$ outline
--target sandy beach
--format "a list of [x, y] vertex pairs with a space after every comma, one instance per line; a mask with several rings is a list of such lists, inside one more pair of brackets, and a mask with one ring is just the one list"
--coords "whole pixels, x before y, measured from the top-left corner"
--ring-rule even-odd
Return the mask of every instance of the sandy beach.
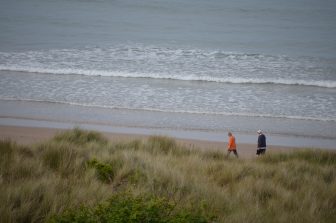
[[[31, 127], [12, 126], [8, 126], [0, 125], [0, 139], [10, 139], [20, 144], [32, 144], [47, 140], [51, 138], [56, 134], [66, 130], [67, 129], [53, 128]], [[226, 152], [226, 141], [209, 141], [205, 140], [185, 139], [175, 138], [177, 142], [191, 148], [197, 148], [209, 150], [223, 150], [223, 152]], [[109, 140], [115, 142], [119, 142], [132, 140], [137, 139], [146, 139], [149, 135], [135, 134], [116, 133], [106, 132], [101, 133]], [[244, 143], [242, 144], [238, 143], [238, 152], [241, 157], [246, 158], [250, 158], [255, 156], [256, 146], [252, 144], [248, 144]], [[295, 149], [294, 147], [278, 146], [270, 145], [272, 146], [268, 146], [268, 152], [287, 152]]]
[[[289, 0], [279, 1], [197, 1], [183, 0], [169, 1], [147, 0], [143, 1], [71, 0], [48, 1], [42, 0], [2, 0], [0, 11], [0, 222], [83, 222], [152, 222], [161, 223], [184, 222], [222, 222], [229, 223], [252, 222], [336, 222], [336, 1]], [[266, 155], [256, 156], [257, 146], [266, 148]], [[226, 155], [236, 143], [237, 153]]]

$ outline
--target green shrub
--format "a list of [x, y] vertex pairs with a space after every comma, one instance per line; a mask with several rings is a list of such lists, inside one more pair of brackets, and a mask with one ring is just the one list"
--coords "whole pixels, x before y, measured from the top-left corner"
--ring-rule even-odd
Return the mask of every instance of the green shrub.
[[66, 211], [61, 215], [54, 217], [49, 220], [49, 223], [95, 223], [99, 222], [99, 221], [98, 217], [93, 214], [91, 209], [84, 207], [80, 207], [79, 209], [75, 210], [68, 210]]
[[175, 206], [167, 200], [162, 198], [139, 196], [135, 197], [127, 193], [115, 194], [109, 201], [92, 208], [81, 208], [77, 210], [66, 211], [65, 213], [58, 216], [54, 216], [50, 221], [52, 223], [64, 223], [77, 222], [83, 223], [100, 222], [123, 223], [141, 222], [156, 223], [164, 223], [197, 222], [202, 223], [207, 222], [206, 218], [199, 214], [189, 211], [181, 209], [177, 210], [174, 209]]
[[111, 183], [113, 180], [116, 174], [116, 171], [122, 167], [122, 162], [118, 161], [116, 161], [108, 163], [102, 163], [95, 159], [91, 159], [93, 160], [88, 161], [88, 166], [92, 168], [95, 168], [97, 176], [97, 178], [103, 182], [107, 183]]

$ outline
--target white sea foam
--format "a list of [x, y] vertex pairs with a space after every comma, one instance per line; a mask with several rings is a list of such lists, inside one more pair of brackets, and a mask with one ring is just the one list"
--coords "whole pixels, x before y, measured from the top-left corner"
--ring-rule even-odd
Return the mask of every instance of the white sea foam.
[[188, 81], [193, 81], [216, 82], [221, 83], [244, 84], [267, 84], [290, 85], [295, 85], [310, 86], [326, 88], [336, 88], [336, 81], [328, 80], [315, 81], [313, 80], [286, 79], [278, 78], [274, 79], [270, 78], [258, 79], [249, 78], [227, 77], [198, 76], [194, 75], [183, 75], [185, 76], [170, 74], [141, 73], [135, 72], [124, 72], [114, 71], [98, 70], [68, 69], [54, 69], [42, 68], [28, 67], [8, 66], [4, 66], [0, 65], [0, 70], [5, 71], [27, 72], [32, 73], [55, 74], [76, 75], [99, 76], [115, 77], [134, 78], [143, 78], [162, 79], [166, 79]]
[[[267, 113], [263, 117], [283, 117], [276, 114], [286, 114], [284, 118], [317, 120], [324, 119], [329, 120], [334, 118], [336, 79], [336, 61], [329, 59], [306, 57], [290, 57], [282, 55], [270, 55], [230, 52], [218, 50], [184, 49], [137, 45], [118, 45], [104, 48], [98, 47], [89, 47], [77, 49], [53, 49], [17, 52], [0, 52], [0, 64], [2, 91], [1, 95], [22, 98], [26, 95], [33, 99], [50, 100], [62, 100], [66, 98], [73, 103], [91, 100], [96, 95], [105, 95], [97, 98], [93, 104], [123, 106], [127, 109], [139, 108], [153, 110], [157, 109], [172, 110], [171, 112], [221, 114], [260, 117], [260, 113]], [[64, 92], [49, 91], [50, 87], [48, 80], [59, 79], [58, 88], [64, 89]], [[68, 79], [75, 81], [82, 80], [81, 84], [73, 88], [69, 87]], [[23, 78], [29, 82], [25, 88], [21, 89]], [[106, 88], [105, 83], [113, 83], [113, 88]], [[235, 114], [223, 113], [216, 113], [221, 111], [230, 112], [235, 110]], [[264, 109], [259, 109], [261, 100], [265, 105]], [[227, 102], [224, 95], [233, 95]], [[256, 114], [244, 114], [253, 110]], [[163, 86], [166, 89], [164, 95], [161, 91]], [[104, 93], [96, 89], [105, 88]], [[94, 78], [101, 75], [107, 78]], [[150, 86], [140, 86], [147, 83]], [[127, 90], [118, 91], [118, 88]], [[178, 88], [183, 85], [183, 89]]]
[[241, 84], [270, 84], [293, 85], [311, 86], [327, 88], [336, 88], [336, 80], [332, 78], [336, 70], [333, 61], [328, 61], [323, 64], [323, 60], [316, 58], [290, 58], [286, 56], [276, 55], [268, 55], [192, 49], [177, 49], [161, 47], [136, 45], [119, 45], [107, 48], [91, 47], [79, 49], [59, 49], [35, 51], [15, 52], [0, 52], [0, 70], [50, 74], [68, 74], [133, 78], [173, 79], [174, 80], [211, 82]]

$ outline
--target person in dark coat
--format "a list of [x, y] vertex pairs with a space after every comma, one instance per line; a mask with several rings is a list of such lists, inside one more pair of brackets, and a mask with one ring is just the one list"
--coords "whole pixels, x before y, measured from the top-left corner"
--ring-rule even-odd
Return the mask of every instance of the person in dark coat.
[[257, 156], [265, 154], [266, 150], [266, 137], [261, 130], [258, 130], [257, 132], [259, 136], [258, 137], [258, 141], [257, 152], [256, 154]]

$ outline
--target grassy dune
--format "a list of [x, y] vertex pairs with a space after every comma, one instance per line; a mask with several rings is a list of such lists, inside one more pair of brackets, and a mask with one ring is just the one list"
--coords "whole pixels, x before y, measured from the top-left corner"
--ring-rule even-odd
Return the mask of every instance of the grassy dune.
[[109, 142], [98, 133], [75, 129], [55, 136], [52, 140], [31, 146], [18, 145], [8, 140], [0, 141], [0, 222], [336, 222], [336, 153], [319, 150], [304, 150], [288, 153], [268, 154], [257, 159], [244, 160], [225, 157], [225, 151], [205, 151], [182, 147], [170, 138], [154, 136], [144, 141], [137, 140], [124, 143]]

